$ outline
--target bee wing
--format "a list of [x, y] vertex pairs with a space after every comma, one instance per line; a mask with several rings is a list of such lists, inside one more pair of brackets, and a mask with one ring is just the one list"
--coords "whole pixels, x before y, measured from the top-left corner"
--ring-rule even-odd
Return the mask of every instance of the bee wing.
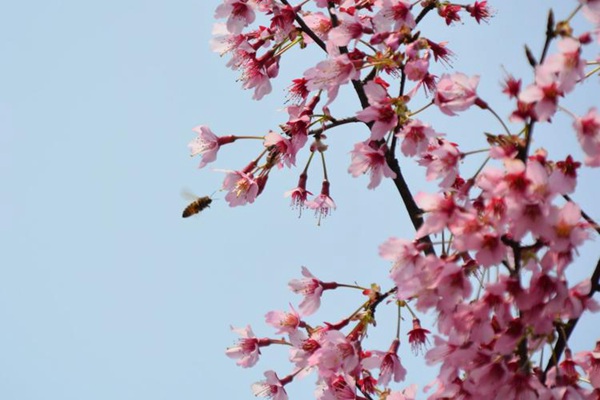
[[194, 201], [198, 199], [199, 197], [192, 192], [186, 188], [183, 188], [180, 193], [183, 198], [190, 201]]

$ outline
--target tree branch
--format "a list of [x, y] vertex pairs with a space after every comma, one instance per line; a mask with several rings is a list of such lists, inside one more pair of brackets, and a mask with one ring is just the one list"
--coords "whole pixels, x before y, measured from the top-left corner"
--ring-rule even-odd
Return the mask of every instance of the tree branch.
[[[559, 334], [553, 353], [548, 362], [542, 376], [542, 382], [544, 382], [547, 374], [551, 368], [555, 366], [560, 359], [567, 345], [567, 341], [574, 330], [580, 318], [581, 317], [570, 319], [565, 325], [563, 330], [564, 334]], [[590, 279], [591, 283], [591, 288], [588, 297], [592, 297], [595, 293], [600, 291], [600, 258]]]
[[320, 134], [329, 129], [342, 125], [350, 123], [361, 122], [363, 122], [354, 117], [347, 117], [349, 118], [339, 119], [333, 120], [330, 124], [326, 124], [320, 128], [314, 129], [309, 131], [307, 135], [311, 135]]
[[[389, 152], [386, 155], [386, 161], [388, 165], [396, 174], [396, 178], [392, 179], [404, 203], [414, 228], [417, 230], [423, 225], [423, 218], [422, 216], [423, 212], [417, 205], [404, 178], [400, 168], [398, 160], [394, 157], [393, 153]], [[420, 242], [428, 245], [424, 251], [427, 254], [435, 254], [433, 243], [428, 235], [419, 239]]]
[[[299, 14], [295, 11], [294, 16], [295, 20], [301, 28], [303, 32], [304, 32], [320, 47], [326, 52], [327, 52], [325, 43], [307, 26], [305, 22]], [[292, 7], [287, 0], [281, 0], [282, 3], [286, 5]]]

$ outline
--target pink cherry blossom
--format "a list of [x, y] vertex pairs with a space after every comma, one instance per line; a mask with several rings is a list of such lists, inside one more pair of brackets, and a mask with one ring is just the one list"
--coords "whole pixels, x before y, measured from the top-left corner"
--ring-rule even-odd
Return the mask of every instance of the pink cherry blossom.
[[201, 125], [192, 129], [199, 135], [195, 139], [190, 142], [188, 146], [191, 151], [191, 156], [201, 155], [200, 169], [207, 165], [207, 164], [216, 160], [217, 153], [221, 145], [231, 143], [237, 139], [233, 136], [218, 137], [206, 126]]
[[387, 400], [415, 400], [416, 398], [417, 388], [416, 384], [412, 384], [401, 392], [397, 391], [393, 391], [384, 399]]
[[285, 40], [295, 28], [294, 24], [296, 12], [299, 11], [300, 7], [294, 7], [287, 5], [281, 7], [277, 5], [273, 4], [272, 9], [273, 16], [271, 19], [271, 23], [270, 28], [275, 34], [275, 39], [279, 41]]
[[573, 160], [572, 156], [569, 155], [564, 161], [557, 162], [548, 180], [549, 185], [551, 190], [557, 193], [564, 194], [572, 193], [575, 189], [577, 181], [577, 169], [581, 167], [581, 163]]
[[577, 135], [578, 140], [584, 153], [586, 154], [585, 163], [586, 165], [596, 167], [600, 166], [600, 114], [598, 113], [596, 108], [591, 108], [585, 116], [576, 119], [573, 125]]
[[308, 359], [309, 365], [314, 366], [318, 369], [319, 376], [327, 378], [332, 376], [340, 372], [351, 373], [358, 366], [359, 362], [358, 352], [353, 343], [348, 340], [344, 334], [336, 330], [330, 330], [325, 333], [322, 339], [320, 346]]
[[580, 375], [576, 368], [580, 365], [578, 365], [577, 361], [573, 360], [572, 355], [571, 349], [567, 348], [565, 351], [565, 355], [564, 360], [559, 363], [558, 366], [554, 366], [549, 372], [547, 376], [547, 381], [551, 386], [560, 385], [567, 383], [577, 385]]
[[597, 341], [595, 347], [593, 351], [586, 351], [578, 353], [575, 358], [578, 362], [583, 368], [592, 386], [596, 389], [600, 389], [600, 341]]
[[527, 87], [519, 94], [519, 100], [524, 102], [533, 104], [533, 110], [538, 121], [547, 121], [556, 113], [558, 102], [558, 98], [564, 95], [559, 82], [555, 73], [550, 66], [544, 64], [536, 67], [535, 78], [535, 84]]
[[376, 25], [377, 31], [395, 31], [399, 30], [403, 27], [412, 28], [415, 26], [415, 21], [411, 11], [411, 2], [408, 0], [380, 0], [381, 9], [375, 15], [373, 19], [374, 24]]
[[340, 374], [338, 375], [332, 375], [321, 380], [315, 391], [315, 398], [318, 400], [361, 400], [357, 395], [356, 381], [350, 374]]
[[294, 279], [289, 282], [290, 289], [295, 293], [303, 294], [304, 298], [299, 306], [300, 310], [304, 316], [308, 316], [314, 313], [320, 307], [320, 300], [323, 290], [334, 289], [338, 285], [334, 283], [326, 283], [321, 281], [314, 277], [306, 267], [302, 267], [302, 275], [306, 278], [300, 279]]
[[380, 385], [387, 386], [392, 379], [396, 382], [404, 381], [407, 370], [402, 365], [400, 359], [397, 354], [400, 344], [399, 339], [395, 339], [387, 352], [377, 352], [377, 356], [379, 360], [379, 366], [380, 372], [378, 378], [378, 382]]
[[427, 280], [426, 273], [423, 267], [426, 259], [421, 255], [421, 251], [415, 242], [402, 239], [390, 238], [379, 247], [379, 253], [382, 258], [394, 262], [390, 271], [390, 277], [394, 282], [398, 289], [396, 295], [398, 299], [405, 300], [417, 294], [420, 289], [422, 281]]
[[559, 53], [549, 56], [544, 63], [545, 66], [556, 73], [559, 84], [560, 90], [566, 93], [572, 91], [576, 83], [585, 76], [585, 61], [580, 56], [581, 50], [579, 41], [568, 37], [561, 39], [558, 43]]
[[430, 125], [417, 120], [410, 120], [396, 136], [402, 139], [401, 150], [405, 156], [410, 156], [421, 155], [428, 147], [430, 140], [439, 135], [432, 129]]
[[328, 37], [330, 45], [337, 47], [347, 46], [351, 40], [357, 40], [362, 36], [363, 32], [371, 30], [362, 20], [358, 14], [350, 15], [345, 12], [339, 13], [338, 19], [339, 25], [329, 31]]
[[496, 393], [497, 399], [510, 399], [535, 400], [539, 399], [550, 398], [549, 389], [543, 386], [537, 377], [532, 374], [527, 374], [520, 372], [511, 373], [503, 386], [497, 388]]
[[329, 191], [330, 184], [328, 180], [323, 180], [321, 192], [317, 197], [312, 200], [305, 203], [308, 208], [315, 210], [315, 214], [318, 218], [320, 224], [321, 219], [327, 216], [336, 208], [336, 204], [330, 196]]
[[296, 151], [295, 150], [292, 141], [273, 131], [269, 131], [268, 135], [265, 135], [264, 146], [268, 148], [273, 148], [276, 153], [282, 161], [282, 163], [288, 167], [294, 166], [295, 164]]
[[428, 54], [424, 57], [420, 58], [413, 58], [407, 61], [404, 69], [407, 79], [414, 81], [422, 81], [427, 77], [429, 69], [429, 59]]
[[421, 192], [415, 196], [415, 200], [421, 209], [427, 214], [425, 221], [416, 233], [416, 237], [420, 237], [434, 233], [438, 233], [455, 219], [460, 211], [452, 196], [444, 196], [437, 194], [430, 194]]
[[[247, 36], [242, 34], [233, 34], [229, 32], [224, 24], [220, 23], [215, 23], [212, 32], [213, 37], [210, 41], [211, 50], [220, 54], [221, 56], [228, 53], [232, 53], [232, 57], [244, 57], [255, 52], [255, 48], [250, 43]], [[234, 60], [232, 59], [229, 64], [232, 65], [237, 65], [242, 61], [238, 59]]]
[[450, 116], [455, 116], [457, 112], [466, 110], [474, 104], [477, 98], [476, 89], [479, 82], [479, 76], [468, 77], [464, 74], [460, 73], [456, 73], [451, 75], [443, 74], [436, 86], [436, 91], [434, 101], [443, 113]]
[[515, 79], [512, 75], [508, 74], [505, 77], [503, 84], [503, 91], [501, 91], [510, 97], [508, 98], [517, 98], [521, 90], [522, 79]]
[[223, 18], [227, 17], [227, 29], [234, 34], [239, 34], [241, 31], [255, 20], [255, 14], [251, 6], [252, 3], [247, 0], [223, 0], [223, 3], [218, 6], [215, 12], [215, 18]]
[[550, 247], [554, 250], [560, 252], [569, 251], [576, 247], [580, 246], [589, 236], [588, 232], [585, 229], [585, 224], [581, 222], [581, 213], [579, 208], [574, 202], [567, 202], [562, 208], [552, 207], [547, 218], [549, 228], [547, 232], [547, 239], [551, 240]]
[[451, 25], [453, 22], [457, 22], [461, 20], [459, 13], [461, 10], [461, 6], [457, 5], [447, 4], [448, 5], [443, 5], [438, 8], [438, 12], [440, 16], [444, 18], [447, 25]]
[[253, 394], [257, 397], [266, 397], [275, 400], [287, 400], [288, 398], [287, 394], [283, 386], [284, 385], [280, 379], [279, 379], [274, 371], [269, 370], [264, 373], [266, 380], [264, 381], [257, 382], [252, 385], [252, 390]]
[[439, 186], [443, 188], [448, 188], [454, 184], [459, 174], [459, 162], [462, 158], [462, 154], [458, 149], [458, 145], [441, 138], [437, 138], [439, 139], [430, 141], [427, 150], [421, 153], [421, 157], [418, 163], [423, 166], [427, 166], [426, 179], [429, 180], [441, 179]]
[[475, 20], [479, 23], [483, 20], [483, 21], [487, 21], [492, 15], [491, 11], [487, 5], [487, 1], [475, 1], [474, 5], [466, 5], [466, 9]]
[[312, 193], [306, 190], [307, 178], [307, 173], [302, 173], [299, 178], [298, 186], [295, 188], [285, 193], [285, 197], [291, 197], [291, 204], [292, 208], [297, 208], [301, 216], [302, 209], [307, 206], [306, 205], [308, 195], [312, 195]]
[[265, 316], [266, 323], [276, 328], [277, 330], [276, 334], [287, 333], [292, 333], [297, 330], [301, 323], [300, 315], [291, 306], [291, 312], [277, 311], [272, 311], [268, 312]]
[[379, 185], [383, 176], [390, 178], [395, 178], [396, 174], [391, 169], [388, 165], [386, 159], [387, 146], [370, 140], [365, 142], [360, 142], [354, 145], [354, 149], [351, 153], [352, 157], [352, 162], [347, 171], [355, 178], [370, 171], [370, 181], [367, 189], [374, 189]]
[[240, 335], [240, 338], [237, 345], [227, 349], [226, 354], [229, 358], [237, 359], [236, 364], [245, 368], [251, 367], [255, 365], [259, 358], [260, 353], [259, 346], [268, 344], [263, 340], [256, 338], [249, 324], [246, 328], [230, 328], [236, 333]]
[[409, 337], [408, 341], [411, 346], [412, 351], [416, 354], [421, 352], [428, 341], [427, 336], [430, 332], [429, 330], [422, 328], [421, 324], [419, 319], [413, 318], [412, 322], [413, 326], [413, 329], [407, 333]]
[[600, 24], [600, 1], [596, 0], [579, 0], [579, 4], [580, 3], [584, 5], [583, 9], [583, 13], [589, 21], [596, 24]]
[[592, 312], [596, 312], [600, 311], [600, 305], [596, 300], [589, 296], [591, 289], [591, 284], [590, 280], [585, 280], [569, 289], [568, 294], [561, 303], [557, 306], [564, 318], [570, 319], [573, 318], [578, 318], [583, 312], [588, 310]]
[[240, 79], [243, 83], [243, 89], [254, 89], [253, 99], [258, 100], [271, 92], [272, 88], [270, 81], [271, 78], [275, 78], [278, 74], [279, 70], [279, 56], [274, 56], [272, 52], [269, 52], [258, 58], [254, 57], [248, 58], [243, 65], [242, 72]]
[[385, 86], [375, 81], [370, 81], [365, 86], [365, 93], [371, 105], [356, 114], [358, 119], [364, 122], [372, 122], [371, 133], [371, 140], [380, 140], [390, 131], [395, 127], [398, 121], [398, 117], [392, 105], [392, 100], [388, 95]]
[[307, 70], [304, 75], [307, 81], [306, 85], [309, 90], [326, 90], [328, 93], [328, 100], [327, 104], [331, 103], [337, 96], [340, 86], [346, 84], [352, 80], [359, 78], [359, 73], [356, 69], [352, 61], [347, 54], [342, 54], [320, 62], [314, 67]]
[[222, 189], [228, 191], [225, 199], [229, 204], [232, 207], [253, 203], [259, 192], [259, 186], [253, 175], [242, 171], [225, 171], [227, 174], [222, 185]]
[[[312, 12], [304, 17], [304, 19], [307, 25], [316, 35], [320, 40], [326, 41], [328, 36], [328, 32], [332, 29], [332, 24], [330, 18], [321, 12]], [[305, 43], [309, 44], [314, 42], [310, 36], [303, 32], [303, 39]]]

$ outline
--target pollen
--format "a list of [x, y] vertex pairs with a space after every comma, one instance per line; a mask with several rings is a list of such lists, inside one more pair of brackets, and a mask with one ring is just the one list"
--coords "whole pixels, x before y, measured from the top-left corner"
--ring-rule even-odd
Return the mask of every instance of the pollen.
[[244, 179], [240, 179], [236, 184], [234, 191], [237, 197], [241, 197], [245, 195], [248, 191], [250, 187], [250, 183], [246, 180]]
[[574, 227], [564, 222], [560, 222], [559, 224], [555, 226], [555, 230], [556, 234], [559, 238], [568, 238], [570, 235], [573, 228]]

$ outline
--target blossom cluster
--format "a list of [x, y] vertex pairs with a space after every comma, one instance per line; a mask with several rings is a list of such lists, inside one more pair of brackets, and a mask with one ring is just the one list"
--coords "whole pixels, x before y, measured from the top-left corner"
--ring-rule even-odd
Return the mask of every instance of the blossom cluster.
[[[416, 230], [414, 238], [389, 238], [379, 248], [380, 256], [391, 263], [389, 289], [320, 281], [304, 266], [301, 278], [290, 281], [290, 290], [304, 296], [297, 309], [268, 312], [266, 320], [282, 338], [256, 337], [250, 327], [235, 329], [241, 340], [226, 353], [244, 368], [256, 365], [263, 348], [282, 345], [289, 349], [290, 372], [283, 377], [270, 370], [252, 388], [255, 395], [280, 400], [287, 399], [286, 385], [311, 372], [317, 375], [315, 398], [322, 400], [347, 399], [415, 399], [417, 386], [391, 387], [405, 380], [406, 370], [401, 361], [400, 328], [391, 338], [388, 350], [369, 349], [365, 338], [375, 324], [375, 309], [392, 303], [401, 312], [410, 313], [413, 325], [406, 335], [414, 352], [423, 354], [428, 363], [439, 367], [437, 378], [425, 388], [428, 399], [600, 399], [600, 337], [592, 349], [573, 355], [567, 340], [582, 314], [600, 309], [593, 296], [599, 289], [600, 264], [584, 282], [570, 282], [566, 273], [577, 257], [578, 251], [600, 228], [569, 196], [576, 191], [579, 169], [600, 167], [600, 115], [594, 106], [579, 113], [564, 108], [562, 99], [573, 94], [576, 87], [599, 71], [600, 59], [584, 59], [583, 48], [593, 51], [600, 42], [600, 0], [573, 1], [574, 13], [557, 23], [550, 12], [544, 50], [538, 60], [529, 49], [528, 58], [534, 72], [534, 81], [524, 86], [521, 79], [508, 75], [501, 89], [514, 108], [507, 120], [520, 126], [515, 133], [477, 92], [480, 78], [457, 72], [435, 75], [433, 65], [450, 63], [453, 54], [446, 42], [436, 42], [417, 28], [424, 18], [440, 18], [449, 26], [470, 18], [477, 23], [489, 20], [493, 13], [485, 0], [465, 5], [429, 0], [306, 0], [293, 5], [286, 0], [224, 0], [214, 15], [226, 21], [216, 26], [212, 49], [230, 57], [227, 66], [239, 72], [242, 84], [258, 101], [272, 90], [271, 81], [279, 76], [280, 60], [289, 52], [318, 47], [325, 57], [290, 82], [286, 122], [262, 136], [217, 136], [206, 125], [195, 128], [198, 137], [189, 144], [193, 155], [201, 155], [200, 168], [215, 160], [220, 147], [244, 139], [262, 141], [258, 155], [241, 170], [227, 171], [223, 186], [230, 207], [253, 203], [266, 187], [271, 171], [295, 167], [300, 150], [310, 154], [295, 187], [287, 193], [296, 209], [312, 209], [320, 220], [336, 208], [325, 163], [329, 137], [338, 125], [359, 124], [363, 134], [350, 153], [349, 173], [356, 177], [369, 174], [368, 190], [377, 188], [385, 177], [398, 187]], [[457, 116], [476, 106], [501, 122], [504, 133], [487, 133], [488, 149], [467, 152], [417, 115], [426, 107], [435, 107], [446, 116]], [[582, 153], [557, 159], [542, 148], [532, 148], [536, 126], [549, 126], [560, 110], [572, 120], [573, 131]], [[318, 311], [324, 291], [359, 289], [363, 297], [358, 311], [333, 323], [310, 324], [307, 319]], [[437, 182], [439, 192], [411, 195], [398, 164], [399, 157], [410, 158], [423, 167], [426, 180]], [[329, 109], [344, 85], [353, 88], [362, 107], [349, 116], [334, 116]], [[307, 190], [309, 166], [320, 162], [323, 176], [319, 195]], [[478, 151], [488, 156], [472, 176], [461, 172], [461, 163]], [[569, 22], [579, 12], [589, 21], [589, 30], [576, 33]], [[435, 327], [423, 328], [418, 314], [435, 314]], [[545, 361], [536, 361], [544, 349], [551, 354]]]

